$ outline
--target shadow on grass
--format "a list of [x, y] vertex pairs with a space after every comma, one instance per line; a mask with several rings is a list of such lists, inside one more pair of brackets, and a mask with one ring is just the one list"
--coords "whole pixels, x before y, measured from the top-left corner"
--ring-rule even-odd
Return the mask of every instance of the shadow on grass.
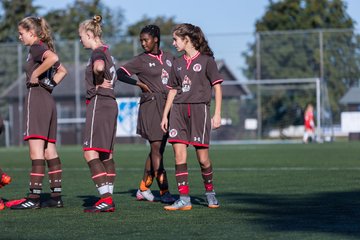
[[83, 202], [82, 206], [86, 208], [87, 207], [93, 206], [100, 198], [97, 196], [90, 195], [86, 195], [84, 196], [77, 196], [77, 197], [82, 199], [83, 201]]
[[286, 195], [278, 194], [230, 193], [221, 194], [221, 198], [228, 204], [237, 204], [233, 207], [229, 207], [229, 211], [236, 212], [242, 215], [245, 219], [253, 224], [260, 225], [268, 231], [291, 231], [340, 234], [360, 238], [360, 190], [355, 191], [339, 192], [326, 192], [310, 194], [298, 194]]
[[[193, 205], [202, 205], [207, 206], [207, 204], [205, 200], [205, 196], [202, 198], [194, 196], [191, 195], [191, 201]], [[116, 192], [114, 192], [114, 194], [118, 194], [120, 195], [124, 194], [128, 194], [135, 199], [136, 199], [136, 194], [138, 189], [129, 189], [128, 191]], [[156, 201], [160, 201], [160, 194], [159, 190], [152, 190], [152, 192], [156, 200]], [[172, 195], [175, 199], [176, 200], [180, 198], [179, 194], [172, 194]]]

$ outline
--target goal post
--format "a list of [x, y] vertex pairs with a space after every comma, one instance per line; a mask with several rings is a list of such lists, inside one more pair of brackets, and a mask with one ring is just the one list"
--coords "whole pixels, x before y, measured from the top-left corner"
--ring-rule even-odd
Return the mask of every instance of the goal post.
[[[218, 130], [212, 132], [212, 143], [234, 143], [275, 140], [286, 141], [301, 142], [303, 131], [303, 114], [306, 103], [312, 103], [315, 107], [316, 134], [318, 143], [323, 141], [323, 128], [322, 124], [323, 118], [322, 92], [321, 88], [323, 87], [319, 78], [293, 78], [291, 79], [272, 79], [237, 81], [225, 81], [222, 83], [223, 87], [223, 105], [222, 118], [223, 126]], [[245, 94], [229, 97], [227, 93], [232, 88], [244, 89]]]

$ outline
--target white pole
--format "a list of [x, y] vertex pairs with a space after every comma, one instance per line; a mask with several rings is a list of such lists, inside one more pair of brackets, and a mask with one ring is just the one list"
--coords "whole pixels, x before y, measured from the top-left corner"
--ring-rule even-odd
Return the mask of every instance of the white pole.
[[321, 141], [322, 139], [321, 122], [321, 79], [317, 78], [316, 81], [316, 111], [317, 127], [316, 129], [317, 141]]

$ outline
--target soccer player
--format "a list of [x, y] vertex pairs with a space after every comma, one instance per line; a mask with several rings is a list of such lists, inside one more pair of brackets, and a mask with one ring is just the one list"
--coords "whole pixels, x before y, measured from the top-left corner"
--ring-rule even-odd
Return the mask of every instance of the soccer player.
[[304, 129], [303, 142], [306, 143], [314, 141], [315, 133], [314, 135], [315, 127], [313, 110], [313, 106], [312, 104], [308, 104], [305, 111], [304, 116]]
[[[60, 83], [66, 75], [67, 71], [61, 63], [55, 51], [54, 44], [49, 26], [44, 18], [34, 17], [26, 17], [19, 22], [18, 27], [19, 40], [26, 46], [29, 46], [29, 52], [25, 68], [26, 74], [26, 84], [28, 91], [25, 101], [24, 122], [24, 140], [28, 141], [30, 157], [32, 165], [30, 176], [30, 193], [21, 203], [11, 206], [11, 209], [36, 209], [42, 207], [63, 207], [63, 203], [61, 197], [61, 187], [62, 173], [61, 162], [56, 149], [57, 114], [55, 102], [51, 93], [54, 87]], [[46, 162], [48, 167], [48, 172], [51, 191], [51, 198], [40, 205], [40, 195], [42, 191], [42, 184], [45, 173], [45, 166]]]
[[[174, 204], [163, 207], [167, 210], [188, 210], [192, 209], [189, 193], [187, 158], [187, 146], [192, 144], [195, 148], [197, 157], [199, 163], [204, 184], [207, 203], [209, 208], [219, 208], [219, 203], [215, 196], [213, 184], [213, 172], [212, 165], [209, 155], [209, 144], [211, 127], [214, 129], [219, 128], [221, 124], [221, 112], [222, 92], [220, 83], [223, 81], [219, 73], [213, 54], [201, 29], [197, 26], [186, 23], [177, 25], [173, 31], [173, 44], [179, 52], [185, 51], [183, 55], [174, 60], [172, 70], [168, 84], [170, 89], [168, 95], [162, 119], [161, 126], [164, 132], [169, 130], [169, 138], [168, 142], [172, 144], [175, 156], [175, 172], [176, 180], [180, 197]], [[213, 116], [210, 120], [210, 105], [212, 93], [212, 89], [214, 89], [215, 95], [215, 111]], [[168, 121], [168, 115], [170, 111], [170, 116]]]
[[117, 70], [119, 80], [126, 76], [137, 75], [140, 82], [149, 87], [150, 92], [145, 92], [141, 94], [140, 106], [138, 116], [137, 133], [150, 142], [150, 151], [145, 162], [144, 174], [137, 192], [136, 196], [138, 200], [154, 201], [155, 198], [150, 189], [155, 177], [160, 190], [160, 200], [164, 203], [172, 203], [175, 201], [169, 191], [167, 177], [163, 162], [163, 156], [168, 136], [160, 129], [160, 124], [165, 103], [168, 91], [166, 87], [174, 58], [172, 54], [164, 52], [160, 49], [160, 28], [155, 25], [148, 25], [143, 28], [140, 33], [140, 42], [144, 52], [135, 57], [123, 66]]
[[97, 15], [91, 19], [86, 20], [79, 25], [79, 36], [84, 48], [91, 49], [91, 55], [85, 71], [86, 97], [86, 118], [83, 147], [84, 157], [90, 169], [91, 175], [100, 196], [100, 200], [96, 202], [94, 206], [88, 207], [83, 210], [86, 212], [111, 212], [115, 211], [115, 205], [112, 198], [115, 176], [116, 178], [115, 165], [113, 158], [113, 151], [116, 129], [116, 122], [118, 111], [114, 90], [114, 85], [117, 78], [115, 64], [108, 47], [102, 40], [101, 16]]

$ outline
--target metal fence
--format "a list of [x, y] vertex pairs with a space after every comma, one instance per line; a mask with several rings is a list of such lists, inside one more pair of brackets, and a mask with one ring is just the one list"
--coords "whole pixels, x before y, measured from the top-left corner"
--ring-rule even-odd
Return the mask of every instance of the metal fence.
[[[324, 111], [323, 116], [329, 116], [323, 120], [331, 125], [340, 123], [340, 112], [346, 108], [339, 104], [339, 100], [349, 88], [359, 83], [360, 73], [360, 43], [357, 31], [349, 30], [330, 29], [325, 30], [291, 31], [247, 33], [209, 34], [207, 36], [209, 43], [215, 54], [216, 59], [222, 59], [238, 80], [257, 79], [320, 78], [323, 85], [322, 92], [321, 108], [317, 111]], [[6, 90], [16, 81], [22, 81], [23, 67], [28, 50], [19, 43], [1, 43], [0, 48], [0, 75], [1, 103], [0, 111], [2, 116], [8, 120], [16, 117], [9, 113], [9, 96]], [[66, 67], [75, 69], [69, 74], [68, 78], [75, 82], [74, 95], [75, 110], [73, 116], [75, 118], [81, 118], [83, 113], [82, 101], [80, 97], [80, 75], [82, 67], [88, 61], [89, 53], [83, 49], [78, 40], [72, 41], [56, 41], [57, 52], [62, 62]], [[138, 38], [124, 37], [106, 41], [111, 47], [111, 52], [119, 63], [128, 60], [142, 51]], [[243, 109], [244, 100], [238, 102], [234, 99], [248, 99], [258, 96], [253, 92], [248, 96], [232, 97], [233, 101], [229, 98], [224, 103], [233, 102], [224, 108], [232, 109], [236, 106]], [[21, 104], [15, 105], [21, 116], [25, 87], [23, 83], [17, 87], [17, 101]], [[161, 45], [163, 49], [177, 54], [172, 46], [172, 36], [163, 36]], [[223, 132], [219, 130], [214, 136], [214, 140], [225, 139], [233, 139], [234, 137], [226, 135], [226, 127]], [[315, 101], [315, 94], [301, 100], [298, 105], [303, 108], [306, 101]], [[259, 139], [268, 137], [264, 131], [261, 131], [253, 137]], [[19, 131], [18, 135], [21, 135], [21, 129], [13, 130], [13, 123], [9, 121], [10, 134], [15, 134], [14, 131]], [[257, 113], [257, 120], [264, 123], [270, 119], [262, 119]], [[237, 134], [236, 139], [241, 140], [247, 134]], [[258, 112], [265, 111], [263, 106], [258, 106]], [[1, 136], [0, 143], [4, 144], [5, 136]], [[336, 85], [337, 80], [342, 84]], [[259, 91], [255, 88], [250, 91]]]

